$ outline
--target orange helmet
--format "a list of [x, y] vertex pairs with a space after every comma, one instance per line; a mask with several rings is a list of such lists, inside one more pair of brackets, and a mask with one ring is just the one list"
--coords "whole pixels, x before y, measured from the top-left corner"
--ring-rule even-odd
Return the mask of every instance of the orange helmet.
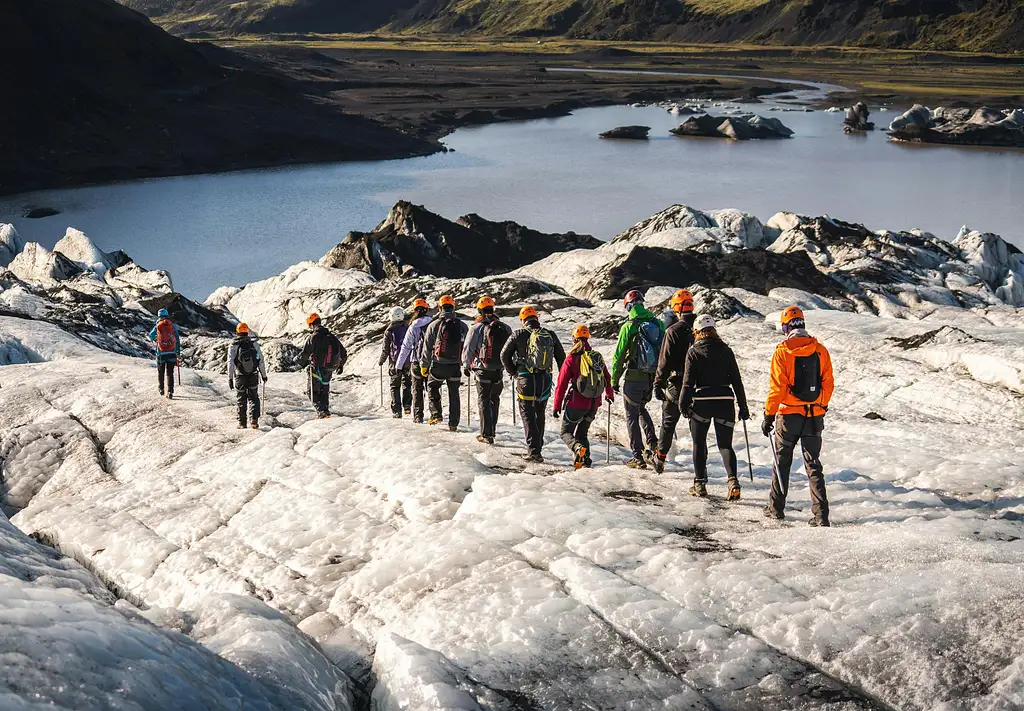
[[249, 326], [244, 322], [240, 322], [236, 327], [236, 334], [249, 334]]
[[493, 298], [487, 295], [480, 297], [476, 304], [476, 308], [479, 310], [482, 310], [486, 308], [492, 308], [495, 306], [495, 302]]
[[453, 297], [449, 295], [443, 295], [438, 302], [438, 307], [450, 306], [454, 308], [455, 306], [455, 301]]
[[781, 313], [781, 324], [785, 325], [796, 319], [804, 320], [804, 315], [801, 309], [796, 306], [789, 306]]
[[316, 323], [320, 321], [320, 315], [314, 312], [309, 314], [306, 320], [307, 327], [312, 327]]
[[533, 306], [523, 306], [519, 313], [519, 318], [522, 322], [530, 318], [537, 318], [538, 314], [536, 310]]
[[677, 313], [686, 312], [692, 312], [694, 308], [694, 303], [692, 295], [688, 289], [681, 289], [672, 296], [670, 303], [670, 308]]
[[429, 304], [424, 298], [420, 297], [415, 299], [412, 305], [412, 309], [430, 309]]
[[575, 326], [572, 335], [573, 339], [588, 339], [592, 336], [590, 330], [585, 324], [579, 324]]

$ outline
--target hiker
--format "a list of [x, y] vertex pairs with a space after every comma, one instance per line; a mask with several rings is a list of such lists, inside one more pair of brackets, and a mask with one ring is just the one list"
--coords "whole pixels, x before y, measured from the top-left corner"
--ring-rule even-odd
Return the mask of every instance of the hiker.
[[588, 435], [590, 427], [596, 418], [600, 407], [602, 393], [610, 407], [614, 399], [610, 375], [600, 352], [593, 350], [589, 343], [590, 331], [586, 325], [580, 324], [575, 327], [572, 334], [573, 346], [561, 366], [554, 398], [553, 415], [557, 419], [563, 410], [561, 433], [561, 438], [574, 454], [574, 469], [592, 466], [591, 447]]
[[160, 396], [164, 396], [166, 383], [167, 399], [173, 399], [174, 391], [174, 373], [180, 353], [180, 340], [177, 328], [169, 318], [169, 312], [165, 307], [158, 310], [156, 323], [148, 335], [149, 339], [156, 342], [158, 377], [158, 389]]
[[235, 337], [230, 346], [228, 356], [228, 380], [229, 388], [235, 391], [238, 411], [238, 429], [245, 429], [248, 421], [252, 429], [259, 429], [259, 420], [261, 413], [261, 404], [259, 396], [259, 381], [267, 382], [267, 376], [263, 354], [258, 342], [251, 338], [250, 330], [245, 322], [237, 324]]
[[412, 403], [412, 377], [409, 365], [401, 369], [397, 368], [398, 359], [405, 335], [408, 330], [407, 316], [405, 310], [399, 306], [395, 306], [390, 312], [390, 324], [385, 331], [379, 362], [381, 368], [386, 361], [389, 365], [388, 373], [390, 381], [391, 407], [394, 419], [401, 419], [403, 414], [410, 414]]
[[425, 329], [420, 363], [421, 375], [427, 378], [430, 416], [427, 424], [434, 425], [442, 423], [441, 387], [446, 384], [448, 390], [449, 410], [448, 426], [450, 431], [457, 431], [461, 416], [461, 359], [468, 326], [455, 314], [455, 302], [453, 296], [445, 295], [438, 300], [438, 317]]
[[663, 473], [666, 460], [672, 444], [680, 417], [679, 400], [687, 353], [693, 342], [693, 326], [695, 319], [693, 297], [687, 289], [681, 289], [674, 294], [670, 302], [670, 310], [674, 318], [672, 325], [668, 326], [660, 351], [654, 381], [654, 394], [656, 399], [662, 402], [662, 418], [657, 448], [648, 463], [659, 473]]
[[646, 461], [654, 457], [658, 447], [657, 433], [647, 407], [653, 395], [653, 384], [658, 362], [658, 358], [665, 332], [663, 323], [644, 306], [644, 298], [639, 290], [630, 290], [622, 302], [630, 317], [621, 327], [611, 370], [613, 392], [620, 393], [620, 382], [625, 381], [622, 390], [632, 456], [625, 466], [636, 469], [647, 469]]
[[504, 375], [500, 357], [502, 349], [512, 334], [511, 328], [495, 316], [495, 302], [493, 298], [485, 295], [478, 300], [476, 306], [478, 315], [468, 332], [462, 356], [463, 373], [469, 379], [475, 371], [480, 418], [480, 433], [476, 440], [493, 445], [499, 411]]
[[543, 463], [542, 450], [544, 442], [545, 408], [553, 390], [552, 371], [556, 364], [560, 368], [565, 359], [564, 349], [555, 334], [548, 329], [541, 327], [536, 309], [532, 306], [525, 306], [520, 310], [519, 317], [522, 326], [507, 341], [501, 352], [501, 361], [506, 372], [512, 377], [524, 428], [528, 452], [524, 457], [527, 462]]
[[769, 391], [766, 402], [762, 430], [765, 436], [772, 440], [776, 469], [772, 482], [769, 504], [764, 509], [765, 516], [783, 521], [794, 450], [797, 443], [801, 445], [812, 501], [812, 517], [809, 522], [810, 526], [830, 527], [829, 507], [820, 457], [824, 420], [834, 388], [833, 371], [829, 351], [806, 331], [804, 313], [796, 305], [783, 310], [780, 321], [785, 339], [777, 345], [771, 361]]
[[692, 455], [694, 471], [694, 482], [689, 492], [692, 496], [707, 497], [707, 437], [713, 422], [717, 446], [721, 454], [728, 478], [727, 500], [732, 501], [739, 500], [741, 492], [737, 474], [737, 458], [732, 444], [737, 412], [740, 420], [748, 420], [750, 416], [744, 388], [734, 353], [718, 334], [714, 318], [704, 313], [695, 320], [694, 341], [686, 356], [678, 407], [688, 419], [692, 440]]
[[310, 332], [298, 358], [298, 362], [307, 364], [310, 397], [319, 419], [330, 418], [329, 400], [331, 379], [334, 374], [341, 375], [347, 360], [347, 353], [340, 340], [322, 325], [320, 316], [316, 313], [310, 313], [306, 321]]
[[420, 368], [421, 350], [424, 332], [433, 319], [428, 313], [430, 304], [424, 299], [418, 296], [412, 304], [412, 316], [401, 347], [396, 367], [400, 370], [409, 367], [411, 372], [412, 382], [412, 414], [414, 423], [424, 423], [424, 399], [426, 379]]

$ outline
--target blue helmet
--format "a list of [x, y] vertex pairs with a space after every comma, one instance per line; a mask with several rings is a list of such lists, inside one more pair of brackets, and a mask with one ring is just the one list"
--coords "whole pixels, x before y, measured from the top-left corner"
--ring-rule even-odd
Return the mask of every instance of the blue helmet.
[[169, 318], [169, 313], [167, 309], [165, 308], [161, 308], [157, 313], [157, 317], [160, 318]]

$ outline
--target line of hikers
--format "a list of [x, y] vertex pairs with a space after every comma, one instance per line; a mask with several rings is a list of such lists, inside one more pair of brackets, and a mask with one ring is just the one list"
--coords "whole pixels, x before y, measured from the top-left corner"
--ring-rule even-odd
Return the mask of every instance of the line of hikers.
[[[626, 467], [663, 472], [679, 420], [685, 416], [691, 433], [694, 480], [690, 495], [707, 497], [707, 437], [712, 428], [728, 477], [727, 499], [739, 500], [741, 493], [733, 441], [736, 422], [750, 420], [745, 390], [734, 353], [720, 337], [713, 316], [695, 314], [693, 297], [685, 288], [673, 294], [668, 312], [660, 319], [646, 308], [641, 291], [631, 290], [622, 301], [629, 318], [620, 327], [611, 370], [590, 343], [591, 331], [583, 323], [574, 328], [568, 354], [553, 331], [542, 326], [536, 308], [527, 305], [519, 311], [520, 328], [514, 331], [496, 316], [494, 299], [485, 295], [476, 302], [478, 315], [470, 327], [458, 317], [452, 296], [441, 296], [434, 317], [426, 299], [416, 298], [410, 315], [400, 306], [392, 308], [378, 363], [389, 366], [392, 417], [411, 414], [415, 423], [423, 423], [426, 397], [431, 426], [443, 423], [441, 388], [448, 387], [448, 428], [456, 432], [461, 418], [460, 382], [476, 373], [480, 418], [479, 442], [493, 444], [505, 377], [511, 377], [527, 444], [526, 462], [541, 462], [548, 402], [554, 418], [561, 420], [561, 437], [574, 455], [575, 469], [593, 466], [589, 433], [604, 398], [609, 405], [622, 395], [632, 456]], [[794, 305], [782, 311], [781, 326], [785, 339], [775, 347], [761, 430], [772, 446], [774, 471], [766, 517], [783, 520], [795, 445], [801, 444], [812, 500], [812, 526], [829, 526], [829, 509], [820, 457], [824, 419], [834, 389], [829, 351], [806, 331], [804, 313]], [[298, 360], [307, 364], [310, 397], [320, 417], [329, 417], [330, 376], [342, 372], [347, 356], [343, 345], [322, 324], [317, 313], [306, 319], [310, 332]], [[240, 427], [258, 427], [259, 410], [258, 375], [267, 382], [263, 354], [242, 323], [228, 355], [229, 384], [237, 393]], [[168, 320], [163, 310], [151, 336], [157, 341], [159, 363], [175, 363], [160, 344], [161, 321]], [[663, 403], [660, 431], [647, 408], [653, 397]], [[165, 370], [160, 368], [162, 394]]]

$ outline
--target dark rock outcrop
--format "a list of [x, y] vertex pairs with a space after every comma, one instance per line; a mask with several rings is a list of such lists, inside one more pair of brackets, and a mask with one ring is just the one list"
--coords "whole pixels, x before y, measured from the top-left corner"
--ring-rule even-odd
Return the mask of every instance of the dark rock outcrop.
[[705, 115], [691, 117], [670, 132], [679, 137], [707, 137], [726, 138], [737, 140], [788, 138], [793, 135], [793, 131], [776, 118], [757, 116], [718, 116]]
[[889, 125], [889, 135], [893, 140], [910, 142], [973, 146], [1024, 147], [1024, 110], [1018, 109], [1006, 112], [986, 107], [978, 108], [972, 111], [968, 109], [938, 109], [934, 112], [923, 106], [917, 105]]
[[844, 121], [844, 132], [848, 133], [868, 131], [874, 130], [875, 126], [874, 123], [868, 120], [870, 112], [866, 104], [859, 102], [846, 110]]
[[142, 307], [155, 316], [158, 311], [163, 308], [167, 309], [172, 320], [181, 328], [210, 333], [229, 334], [234, 332], [235, 323], [221, 313], [189, 299], [176, 292], [140, 301]]
[[35, 207], [28, 209], [24, 214], [25, 219], [39, 219], [59, 215], [60, 211], [54, 208], [48, 207]]
[[610, 139], [647, 140], [651, 129], [647, 126], [632, 125], [619, 127], [613, 129], [599, 134], [599, 138]]
[[369, 233], [352, 232], [319, 261], [322, 266], [363, 270], [378, 279], [414, 276], [424, 274], [455, 278], [478, 277], [505, 272], [535, 261], [551, 254], [581, 248], [596, 248], [602, 243], [593, 237], [574, 233], [556, 234], [542, 233], [510, 221], [493, 222], [474, 214], [466, 215], [453, 222], [409, 202], [401, 201], [392, 208], [387, 218]]

